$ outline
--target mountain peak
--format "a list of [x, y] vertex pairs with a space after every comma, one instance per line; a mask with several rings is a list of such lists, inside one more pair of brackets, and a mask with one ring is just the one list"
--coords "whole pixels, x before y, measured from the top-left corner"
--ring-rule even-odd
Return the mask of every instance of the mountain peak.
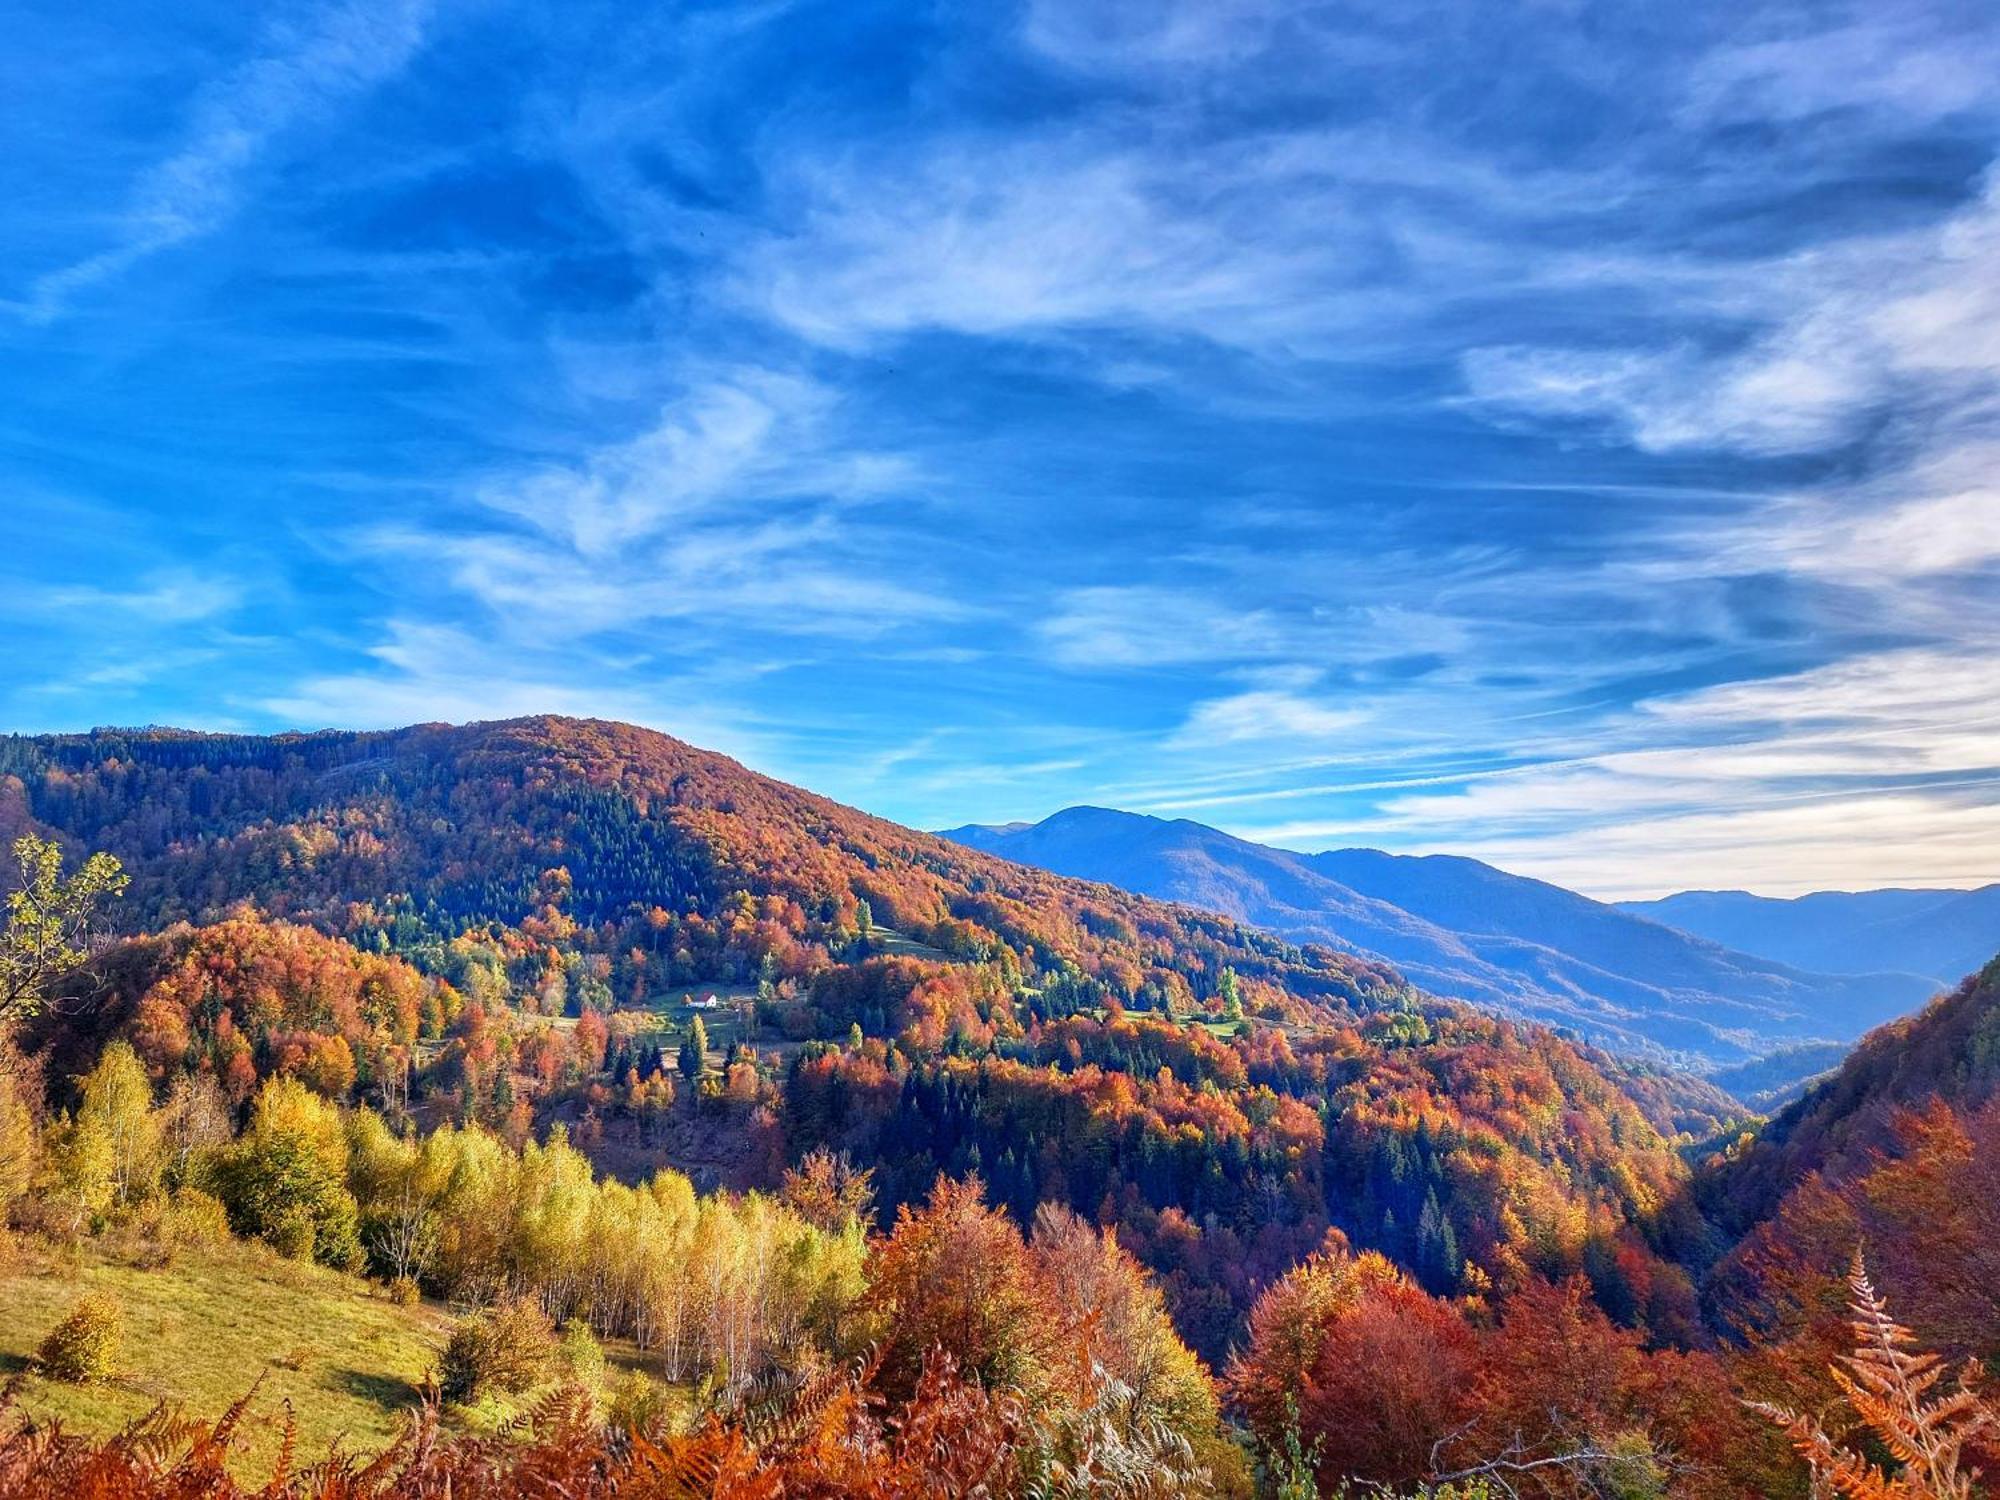
[[1317, 943], [1391, 962], [1428, 989], [1567, 1027], [1608, 1045], [1719, 1064], [1736, 1062], [1801, 1042], [1843, 1040], [1927, 997], [1933, 986], [1917, 975], [1813, 974], [1728, 949], [1543, 881], [1515, 875], [1461, 854], [1406, 855], [1355, 847], [1306, 854], [1259, 845], [1202, 824], [1084, 805], [1008, 830], [956, 830], [946, 836], [1005, 857], [1218, 911], [1299, 942]]

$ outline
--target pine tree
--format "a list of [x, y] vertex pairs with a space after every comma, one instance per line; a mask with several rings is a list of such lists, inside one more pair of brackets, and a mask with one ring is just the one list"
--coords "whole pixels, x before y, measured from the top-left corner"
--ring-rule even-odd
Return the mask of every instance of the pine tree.
[[1218, 982], [1218, 994], [1222, 1003], [1222, 1013], [1227, 1020], [1239, 1020], [1243, 1018], [1243, 1012], [1238, 977], [1233, 967], [1226, 967], [1221, 970]]
[[701, 1018], [697, 1016], [692, 1019], [687, 1037], [679, 1051], [678, 1063], [681, 1073], [690, 1081], [698, 1081], [704, 1072], [708, 1041], [706, 1028]]

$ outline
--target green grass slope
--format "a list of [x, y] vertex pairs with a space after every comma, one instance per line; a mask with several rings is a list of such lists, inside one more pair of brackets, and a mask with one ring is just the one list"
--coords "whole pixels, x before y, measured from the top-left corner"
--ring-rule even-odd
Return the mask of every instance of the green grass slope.
[[[52, 1251], [24, 1239], [13, 1244], [0, 1271], [0, 1372], [26, 1372], [16, 1399], [23, 1414], [92, 1433], [114, 1432], [163, 1401], [199, 1419], [215, 1419], [261, 1377], [251, 1420], [242, 1431], [237, 1462], [246, 1479], [266, 1476], [280, 1451], [283, 1403], [289, 1400], [297, 1422], [299, 1459], [321, 1457], [336, 1438], [349, 1450], [372, 1451], [394, 1439], [446, 1337], [450, 1319], [436, 1306], [398, 1307], [377, 1287], [356, 1278], [286, 1260], [254, 1246], [236, 1245], [185, 1254], [166, 1267], [147, 1268], [86, 1251]], [[32, 1358], [42, 1338], [86, 1291], [111, 1292], [126, 1309], [116, 1377], [101, 1384], [66, 1385], [32, 1373]]]

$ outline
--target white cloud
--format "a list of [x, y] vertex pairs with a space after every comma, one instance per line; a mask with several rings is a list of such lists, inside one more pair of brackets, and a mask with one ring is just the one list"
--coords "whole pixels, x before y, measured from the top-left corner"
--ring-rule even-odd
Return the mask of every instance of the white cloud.
[[1735, 888], [1782, 896], [1829, 888], [1858, 889], [1893, 885], [1965, 888], [2000, 879], [1992, 851], [2000, 845], [2000, 769], [1951, 781], [1910, 787], [1864, 786], [1785, 794], [1744, 784], [1727, 789], [1734, 800], [1720, 800], [1717, 783], [1683, 784], [1679, 796], [1634, 797], [1634, 785], [1597, 777], [1564, 785], [1551, 777], [1522, 802], [1539, 816], [1480, 822], [1457, 804], [1378, 817], [1257, 824], [1230, 820], [1227, 829], [1246, 838], [1305, 850], [1366, 843], [1426, 852], [1463, 854], [1608, 900], [1648, 898], [1690, 888]]
[[1458, 567], [1478, 568], [1475, 560], [1430, 558], [1427, 575], [1414, 590], [1384, 558], [1379, 576], [1363, 576], [1344, 559], [1329, 560], [1308, 552], [1281, 558], [1253, 551], [1238, 554], [1212, 549], [1201, 557], [1199, 579], [1175, 586], [1152, 584], [1098, 585], [1062, 591], [1035, 627], [1044, 656], [1057, 665], [1084, 670], [1140, 669], [1215, 664], [1254, 666], [1264, 673], [1298, 668], [1311, 680], [1332, 662], [1363, 672], [1386, 660], [1462, 651], [1471, 644], [1472, 630], [1442, 597]]
[[1196, 704], [1184, 724], [1169, 743], [1181, 746], [1210, 746], [1246, 743], [1269, 746], [1287, 741], [1323, 741], [1347, 735], [1369, 719], [1366, 711], [1331, 705], [1284, 688], [1268, 686]]
[[[1253, 319], [1267, 306], [1273, 287], [1295, 285], [1304, 269], [1298, 252], [1231, 228], [1220, 200], [1177, 213], [1145, 156], [1058, 143], [1040, 148], [967, 143], [914, 163], [860, 163], [824, 171], [804, 188], [809, 201], [800, 233], [764, 248], [742, 275], [743, 294], [779, 322], [826, 343], [854, 348], [878, 337], [937, 328], [975, 335], [1029, 333], [1079, 325], [1145, 324], [1192, 329]], [[884, 191], [884, 176], [903, 178], [894, 190]]]
[[[1931, 120], [1991, 106], [1996, 58], [1994, 29], [1967, 9], [1947, 32], [1919, 7], [1881, 7], [1861, 22], [1796, 35], [1725, 46], [1711, 53], [1689, 74], [1684, 112], [1692, 122], [1790, 122], [1843, 109], [1885, 110], [1906, 119]], [[1968, 35], [1965, 22], [1979, 27]]]
[[[1707, 811], [1578, 829], [1556, 838], [1443, 841], [1438, 845], [1607, 899], [1643, 899], [1691, 888], [1739, 888], [1782, 897], [1830, 888], [1857, 889], [1887, 886], [1971, 887], [1989, 883], [1997, 876], [1992, 851], [2000, 845], [2000, 774], [1954, 790], [1880, 790], [1827, 795], [1771, 807]], [[1898, 967], [1894, 954], [1883, 954], [1882, 968]]]
[[1377, 346], [1408, 352], [1446, 305], [1545, 280], [1541, 258], [1521, 255], [1514, 238], [1558, 209], [1594, 206], [1627, 190], [1624, 179], [1552, 168], [1505, 167], [1393, 124], [1277, 129], [1217, 140], [1101, 118], [1066, 132], [1000, 136], [963, 132], [923, 143], [797, 149], [768, 163], [769, 188], [784, 229], [750, 240], [728, 274], [734, 299], [760, 316], [818, 343], [853, 352], [922, 332], [1032, 339], [1099, 332], [1114, 335], [1102, 366], [1116, 385], [1154, 367], [1131, 356], [1130, 338], [1197, 339], [1256, 354], [1283, 368], [1311, 359], [1354, 358]]
[[1056, 601], [1052, 613], [1035, 627], [1051, 660], [1061, 665], [1085, 669], [1162, 667], [1207, 662], [1267, 659], [1286, 650], [1287, 632], [1270, 612], [1256, 608], [1237, 608], [1200, 590], [1137, 585], [1112, 585], [1070, 590]]
[[1691, 447], [1732, 448], [1755, 454], [1785, 454], [1827, 447], [1849, 437], [1853, 415], [1873, 390], [1871, 377], [1841, 350], [1811, 349], [1811, 331], [1800, 329], [1794, 345], [1764, 344], [1733, 360], [1714, 360], [1685, 347], [1652, 353], [1626, 350], [1610, 353], [1525, 347], [1486, 348], [1468, 351], [1461, 368], [1474, 401], [1545, 416], [1612, 419], [1625, 428], [1640, 447], [1656, 452]]
[[452, 586], [487, 610], [502, 628], [535, 639], [573, 639], [604, 631], [678, 622], [692, 646], [698, 633], [717, 621], [782, 634], [871, 636], [911, 621], [962, 618], [973, 607], [923, 586], [921, 571], [865, 513], [921, 501], [922, 472], [907, 456], [849, 444], [832, 393], [803, 378], [743, 365], [690, 381], [646, 431], [584, 450], [576, 459], [488, 476], [470, 491], [478, 506], [520, 523], [526, 531], [435, 524], [378, 528], [358, 539], [368, 554], [438, 569]]
[[198, 573], [188, 569], [172, 569], [150, 574], [133, 587], [121, 589], [92, 585], [53, 585], [19, 590], [16, 601], [31, 608], [118, 615], [153, 625], [182, 625], [211, 619], [232, 612], [244, 599], [244, 589], [236, 579], [215, 573]]
[[1955, 575], [1977, 575], [2000, 564], [2000, 488], [1985, 482], [2000, 451], [1980, 446], [1981, 475], [1961, 475], [1965, 453], [1853, 494], [1835, 493], [1790, 497], [1737, 527], [1719, 528], [1711, 535], [1711, 555], [1717, 567], [1746, 572], [1784, 572], [1871, 588], [1887, 597], [1893, 592], [1924, 603], [1923, 588], [1939, 588], [1938, 580]]
[[481, 503], [530, 523], [586, 558], [603, 559], [637, 542], [724, 512], [740, 517], [760, 503], [787, 499], [845, 502], [875, 499], [910, 488], [920, 477], [904, 455], [838, 448], [827, 435], [835, 397], [810, 380], [755, 367], [738, 367], [700, 379], [664, 408], [656, 425], [635, 437], [594, 449], [575, 463], [550, 466], [487, 483], [477, 491]]
[[265, 51], [224, 76], [200, 96], [181, 148], [151, 168], [134, 187], [113, 245], [38, 278], [20, 309], [31, 321], [46, 322], [60, 315], [78, 292], [118, 275], [151, 255], [214, 231], [235, 211], [247, 173], [285, 133], [316, 123], [351, 97], [398, 74], [424, 43], [433, 0], [340, 0], [323, 6], [303, 24], [273, 26]]
[[1811, 670], [1663, 696], [1596, 731], [1637, 745], [1460, 777], [1418, 778], [1375, 802], [1373, 812], [1337, 822], [1311, 817], [1258, 825], [1231, 822], [1235, 833], [1295, 847], [1362, 841], [1469, 854], [1602, 896], [1644, 895], [1693, 886], [1741, 886], [1778, 893], [1843, 885], [1982, 883], [2000, 877], [1989, 841], [2000, 822], [2000, 660], [1987, 653], [1911, 647], [1839, 660]]
[[[2000, 176], [1995, 176], [1980, 198], [1932, 229], [1866, 237], [1779, 259], [1710, 272], [1693, 313], [1726, 306], [1748, 333], [1741, 345], [1716, 351], [1684, 342], [1667, 348], [1602, 350], [1517, 345], [1474, 348], [1463, 356], [1462, 371], [1472, 400], [1501, 412], [1607, 420], [1645, 450], [1730, 449], [1756, 454], [1817, 452], [1855, 440], [1865, 417], [1886, 403], [1938, 412], [1947, 433], [2000, 416]], [[1635, 295], [1647, 295], [1645, 263], [1633, 265]]]
[[1169, 0], [1135, 4], [1128, 0], [1033, 0], [1027, 11], [1022, 37], [1032, 49], [1065, 65], [1087, 71], [1123, 73], [1153, 67], [1220, 69], [1236, 66], [1267, 49], [1288, 8], [1267, 0], [1201, 0], [1201, 4]]
[[825, 555], [840, 540], [836, 524], [811, 518], [795, 523], [722, 520], [681, 535], [633, 545], [612, 559], [553, 549], [544, 541], [493, 535], [452, 536], [428, 532], [381, 532], [369, 540], [375, 552], [441, 567], [450, 584], [491, 612], [501, 627], [536, 638], [570, 639], [613, 629], [637, 630], [663, 622], [680, 622], [686, 632], [680, 643], [692, 647], [718, 621], [792, 634], [874, 635], [911, 620], [959, 618], [971, 608], [858, 563], [843, 564]]
[[[1930, 760], [1956, 726], [1989, 724], [2000, 718], [2000, 654], [1982, 651], [1960, 653], [1930, 646], [1857, 655], [1798, 673], [1714, 686], [1645, 703], [1642, 709], [1667, 724], [1721, 730], [1768, 725], [1815, 727], [1830, 726], [1858, 736], [1875, 730], [1893, 730], [1913, 737], [1912, 753]], [[2000, 744], [1979, 744], [1973, 764], [2000, 763]], [[1912, 769], [1949, 769], [1958, 767], [1925, 764]]]

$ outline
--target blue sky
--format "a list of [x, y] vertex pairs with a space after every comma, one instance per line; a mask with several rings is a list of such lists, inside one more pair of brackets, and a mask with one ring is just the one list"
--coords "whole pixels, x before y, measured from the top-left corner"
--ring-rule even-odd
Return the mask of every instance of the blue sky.
[[148, 6], [13, 0], [0, 125], [0, 492], [9, 544], [0, 554], [0, 728], [154, 722], [257, 731], [574, 711], [643, 721], [914, 825], [1036, 817], [1079, 800], [1194, 818], [1277, 843], [1470, 852], [1598, 894], [1992, 881], [2000, 840], [2000, 12], [1955, 4], [1266, 3], [1262, 0], [519, 6], [491, 0]]

